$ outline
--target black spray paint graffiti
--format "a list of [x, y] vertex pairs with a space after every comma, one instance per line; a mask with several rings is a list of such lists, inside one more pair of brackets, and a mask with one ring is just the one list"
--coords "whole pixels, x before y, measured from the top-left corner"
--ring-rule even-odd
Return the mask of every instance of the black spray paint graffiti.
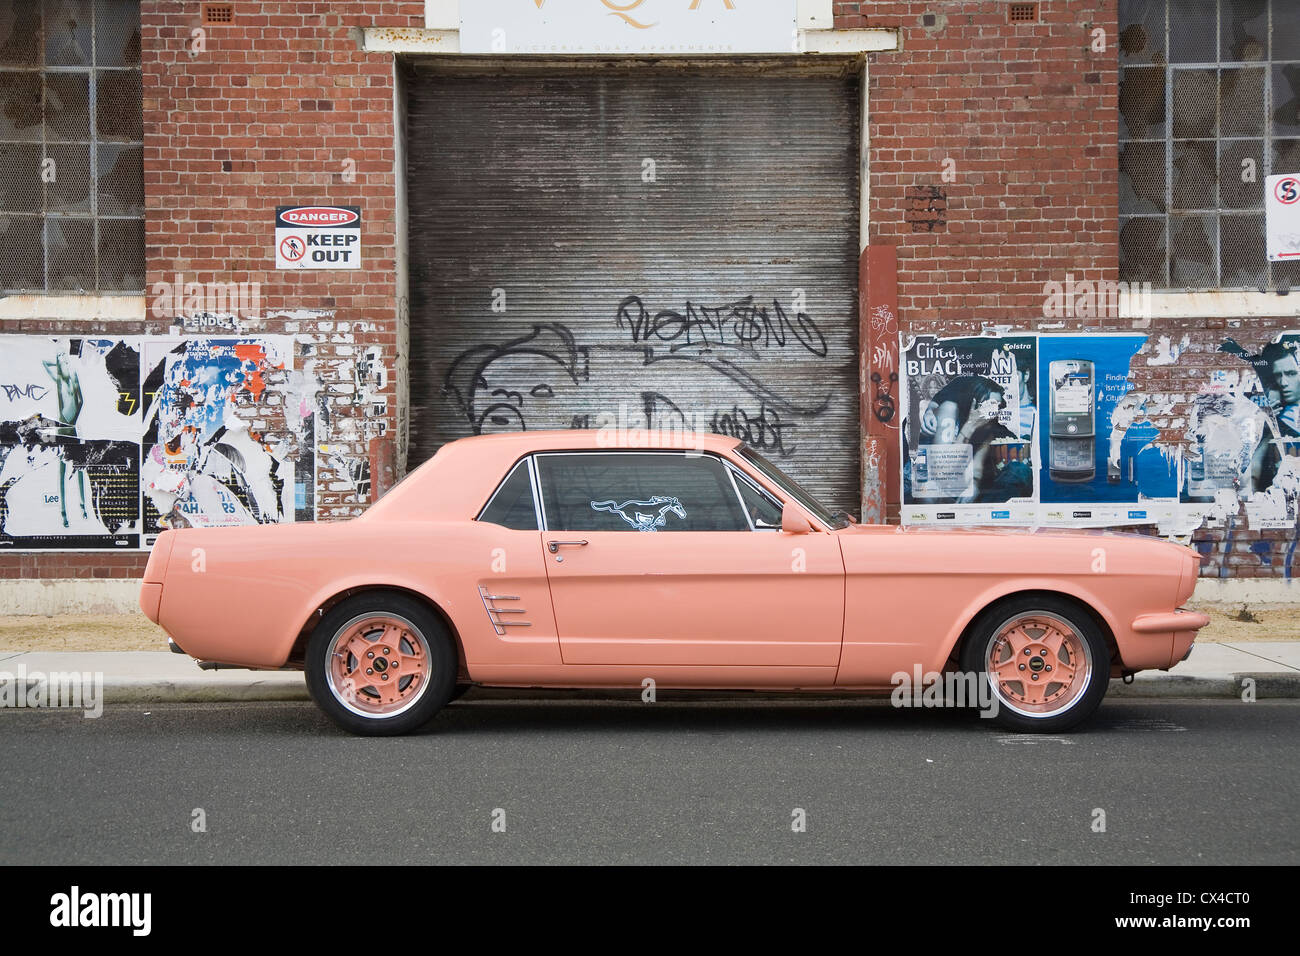
[[[596, 426], [589, 414], [572, 414], [572, 410], [592, 405], [580, 392], [617, 390], [638, 399], [644, 427], [662, 430], [694, 430], [700, 427], [737, 438], [786, 458], [797, 451], [791, 436], [799, 423], [811, 421], [831, 407], [831, 391], [811, 401], [793, 398], [739, 363], [762, 350], [792, 345], [822, 358], [826, 352], [825, 339], [810, 318], [799, 312], [793, 320], [778, 304], [771, 314], [753, 306], [751, 297], [715, 310], [689, 306], [685, 315], [665, 311], [651, 316], [637, 296], [628, 296], [619, 305], [615, 327], [630, 334], [631, 342], [579, 344], [572, 330], [559, 323], [533, 325], [531, 332], [507, 341], [471, 347], [451, 362], [442, 390], [456, 401], [474, 434], [561, 425], [578, 428]], [[725, 399], [729, 391], [734, 398], [694, 418], [685, 410], [700, 404], [696, 394]], [[645, 343], [647, 337], [670, 344], [666, 351]], [[570, 409], [567, 423], [562, 421], [554, 409]]]
[[616, 322], [618, 329], [630, 329], [633, 343], [655, 341], [667, 343], [672, 351], [693, 348], [728, 348], [755, 354], [762, 349], [785, 346], [789, 338], [811, 353], [824, 358], [827, 354], [827, 340], [808, 313], [796, 312], [792, 321], [778, 300], [773, 300], [772, 311], [755, 303], [752, 295], [718, 307], [710, 307], [687, 301], [684, 313], [662, 309], [652, 315], [638, 296], [630, 295], [619, 304]]
[[896, 413], [896, 402], [892, 393], [898, 382], [898, 372], [891, 372], [887, 383], [882, 379], [882, 375], [878, 372], [872, 372], [871, 378], [876, 390], [876, 394], [873, 400], [873, 412], [877, 420], [883, 423], [888, 423], [893, 419]]

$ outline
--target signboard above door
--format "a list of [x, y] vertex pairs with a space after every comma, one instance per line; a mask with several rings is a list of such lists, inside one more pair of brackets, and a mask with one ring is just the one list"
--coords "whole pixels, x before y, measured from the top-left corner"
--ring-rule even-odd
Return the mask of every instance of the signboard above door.
[[796, 0], [476, 0], [460, 3], [460, 51], [467, 54], [510, 54], [543, 55], [589, 54], [612, 55], [644, 54], [665, 55], [786, 54], [800, 51]]

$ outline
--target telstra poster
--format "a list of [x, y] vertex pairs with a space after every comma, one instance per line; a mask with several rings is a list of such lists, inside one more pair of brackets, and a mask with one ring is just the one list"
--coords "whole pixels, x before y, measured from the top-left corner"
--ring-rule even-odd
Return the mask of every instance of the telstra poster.
[[1041, 420], [1038, 437], [1040, 466], [1039, 493], [1041, 523], [1081, 526], [1163, 523], [1173, 518], [1179, 495], [1179, 457], [1156, 444], [1160, 434], [1147, 418], [1155, 410], [1145, 407], [1151, 398], [1132, 391], [1129, 366], [1147, 338], [1141, 335], [1082, 334], [1038, 336], [1038, 377]]

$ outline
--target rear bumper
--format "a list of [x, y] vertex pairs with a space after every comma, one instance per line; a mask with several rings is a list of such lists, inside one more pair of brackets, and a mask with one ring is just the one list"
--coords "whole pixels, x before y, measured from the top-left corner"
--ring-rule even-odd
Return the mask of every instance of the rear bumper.
[[139, 599], [139, 606], [148, 619], [155, 624], [159, 624], [160, 608], [162, 591], [175, 538], [175, 532], [165, 531], [157, 539], [151, 551], [144, 574]]
[[163, 587], [162, 583], [153, 583], [146, 582], [141, 585], [139, 600], [140, 608], [148, 619], [155, 624], [159, 623], [159, 614]]

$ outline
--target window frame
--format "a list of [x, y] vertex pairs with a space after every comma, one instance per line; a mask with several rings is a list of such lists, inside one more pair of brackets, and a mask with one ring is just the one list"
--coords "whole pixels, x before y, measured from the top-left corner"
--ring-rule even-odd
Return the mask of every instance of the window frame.
[[[540, 500], [540, 490], [533, 453], [531, 453], [515, 461], [501, 479], [475, 517], [474, 521], [489, 524], [512, 531], [521, 530], [527, 533], [545, 531]], [[514, 476], [520, 467], [527, 467], [532, 495], [536, 525], [536, 529], [512, 529], [483, 517], [493, 504], [503, 489]]]
[[[101, 211], [101, 150], [140, 150], [143, 165], [144, 135], [143, 123], [144, 55], [135, 63], [100, 63], [100, 3], [91, 0], [87, 8], [90, 12], [88, 62], [77, 64], [48, 62], [49, 14], [44, 4], [37, 0], [40, 24], [38, 64], [9, 64], [2, 68], [6, 73], [34, 75], [39, 78], [42, 113], [39, 137], [7, 139], [1, 145], [38, 147], [41, 163], [53, 158], [53, 150], [86, 149], [88, 194], [86, 211], [49, 210], [48, 183], [40, 180], [41, 202], [38, 213], [15, 212], [0, 207], [0, 215], [15, 221], [39, 221], [41, 268], [39, 286], [0, 286], [0, 296], [85, 297], [143, 297], [148, 291], [144, 228], [148, 211], [141, 165], [142, 199], [138, 214]], [[142, 95], [138, 103], [142, 125], [139, 139], [106, 137], [100, 133], [100, 83], [110, 75], [128, 74], [137, 77]], [[50, 76], [71, 76], [86, 75], [87, 128], [84, 139], [51, 137], [44, 104]], [[116, 223], [140, 223], [140, 288], [119, 288], [105, 285], [102, 251], [102, 225]], [[88, 223], [90, 235], [89, 263], [94, 279], [90, 287], [51, 283], [52, 249], [56, 249], [51, 230], [59, 230], [69, 223]], [[139, 2], [131, 3], [138, 32], [142, 8]]]
[[[742, 471], [731, 461], [717, 453], [675, 449], [558, 449], [531, 453], [530, 458], [534, 460], [535, 499], [540, 512], [540, 525], [544, 533], [556, 532], [571, 533], [626, 533], [624, 532], [570, 532], [563, 529], [552, 529], [549, 524], [540, 478], [539, 465], [535, 460], [546, 456], [639, 455], [661, 455], [710, 458], [718, 462], [730, 481], [733, 495], [751, 533], [761, 531], [754, 527], [731, 472], [736, 471], [784, 509], [785, 502]], [[709, 531], [695, 533], [726, 534], [745, 533], [746, 528], [735, 531]]]
[[761, 496], [766, 498], [777, 507], [779, 511], [784, 511], [785, 504], [760, 485], [751, 477], [736, 467], [734, 463], [724, 460], [724, 464], [727, 468], [751, 531], [765, 533], [781, 530], [780, 526], [759, 528], [755, 526], [754, 521], [745, 504], [738, 482], [743, 482], [748, 485]]
[[[1226, 60], [1223, 46], [1224, 4], [1221, 0], [1208, 0], [1214, 20], [1214, 59], [1175, 62], [1171, 51], [1174, 13], [1171, 0], [1157, 0], [1164, 20], [1164, 63], [1125, 62], [1121, 50], [1116, 79], [1122, 102], [1126, 71], [1159, 69], [1163, 76], [1163, 109], [1165, 129], [1160, 138], [1133, 135], [1120, 115], [1116, 163], [1127, 145], [1161, 145], [1164, 183], [1161, 212], [1124, 212], [1122, 202], [1115, 219], [1118, 252], [1124, 252], [1118, 239], [1125, 227], [1140, 220], [1159, 221], [1163, 245], [1159, 280], [1149, 283], [1153, 294], [1184, 294], [1263, 291], [1270, 295], [1287, 286], [1296, 287], [1295, 281], [1287, 277], [1286, 263], [1263, 261], [1261, 285], [1225, 284], [1225, 273], [1238, 266], [1233, 262], [1225, 263], [1223, 230], [1225, 221], [1258, 219], [1261, 231], [1266, 228], [1266, 199], [1262, 198], [1263, 183], [1273, 173], [1273, 155], [1279, 141], [1289, 141], [1300, 137], [1273, 133], [1274, 73], [1278, 67], [1300, 63], [1300, 50], [1293, 56], [1279, 55], [1273, 44], [1280, 0], [1268, 0], [1266, 10], [1268, 35], [1265, 56], [1259, 60]], [[1224, 71], [1248, 71], [1254, 69], [1262, 70], [1262, 124], [1258, 135], [1236, 132], [1225, 135], [1222, 128], [1223, 97], [1222, 88]], [[1179, 73], [1212, 72], [1215, 86], [1215, 127], [1213, 136], [1176, 136], [1175, 87]], [[1213, 208], [1174, 207], [1176, 157], [1179, 144], [1212, 143], [1215, 161]], [[1213, 277], [1209, 285], [1174, 284], [1174, 244], [1177, 232], [1195, 220], [1212, 223], [1211, 251]], [[1261, 159], [1255, 175], [1262, 195], [1260, 206], [1228, 206], [1223, 197], [1223, 163], [1226, 152], [1239, 145], [1258, 141]], [[1136, 285], [1149, 280], [1140, 276], [1130, 277], [1120, 273], [1119, 281]], [[1123, 2], [1117, 10], [1121, 32], [1125, 28]], [[1121, 194], [1125, 168], [1119, 167]]]

